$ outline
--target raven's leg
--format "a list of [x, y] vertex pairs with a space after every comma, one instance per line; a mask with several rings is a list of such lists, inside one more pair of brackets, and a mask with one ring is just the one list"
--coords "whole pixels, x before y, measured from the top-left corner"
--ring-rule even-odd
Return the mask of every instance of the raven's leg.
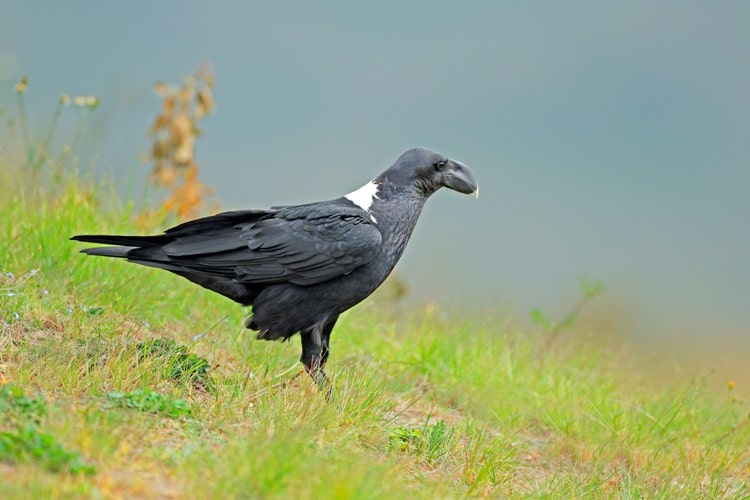
[[329, 345], [330, 336], [338, 317], [336, 316], [323, 323], [301, 332], [302, 350], [302, 355], [300, 360], [304, 366], [306, 371], [321, 389], [327, 391], [327, 396], [330, 396], [331, 390], [331, 384], [324, 370], [330, 352]]

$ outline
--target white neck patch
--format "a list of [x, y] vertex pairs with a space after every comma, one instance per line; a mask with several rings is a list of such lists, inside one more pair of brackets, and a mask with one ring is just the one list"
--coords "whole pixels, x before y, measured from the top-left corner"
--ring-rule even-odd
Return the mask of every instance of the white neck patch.
[[373, 181], [371, 181], [358, 189], [344, 196], [350, 201], [364, 210], [369, 212], [371, 206], [375, 199], [380, 199], [377, 195], [378, 191], [379, 185]]

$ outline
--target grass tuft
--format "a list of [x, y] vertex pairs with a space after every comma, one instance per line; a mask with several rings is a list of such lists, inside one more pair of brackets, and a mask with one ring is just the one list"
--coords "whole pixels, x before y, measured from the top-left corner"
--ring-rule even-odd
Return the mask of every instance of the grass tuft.
[[430, 426], [429, 417], [421, 428], [413, 428], [402, 426], [392, 429], [389, 443], [399, 451], [412, 453], [423, 456], [427, 463], [434, 463], [446, 459], [449, 455], [455, 441], [455, 429], [451, 428], [443, 419]]
[[53, 435], [39, 430], [42, 421], [47, 415], [47, 405], [41, 398], [28, 398], [20, 387], [10, 384], [0, 386], [0, 461], [12, 464], [35, 463], [43, 468], [52, 472], [66, 471], [74, 474], [79, 473], [93, 474], [96, 470], [93, 466], [84, 462], [79, 452], [66, 450]]
[[179, 399], [148, 389], [135, 389], [137, 390], [127, 392], [111, 391], [106, 394], [107, 403], [109, 408], [128, 408], [143, 412], [147, 412], [161, 414], [171, 418], [189, 417], [193, 414], [185, 399]]
[[83, 461], [79, 452], [66, 450], [53, 435], [39, 431], [34, 425], [28, 425], [12, 431], [0, 432], [0, 460], [13, 464], [20, 463], [37, 463], [43, 468], [52, 472], [59, 472], [63, 471], [75, 474], [81, 473], [90, 474], [95, 474], [95, 467]]
[[47, 409], [46, 404], [42, 399], [36, 398], [30, 398], [26, 396], [21, 388], [12, 384], [0, 385], [0, 413], [6, 421], [24, 422], [29, 421], [38, 425], [47, 414]]
[[190, 352], [187, 346], [179, 344], [173, 339], [165, 338], [158, 338], [140, 342], [135, 346], [139, 361], [149, 360], [156, 365], [162, 367], [164, 376], [170, 379], [181, 382], [186, 381], [201, 389], [211, 392], [216, 392], [216, 386], [209, 374], [210, 366], [207, 360]]

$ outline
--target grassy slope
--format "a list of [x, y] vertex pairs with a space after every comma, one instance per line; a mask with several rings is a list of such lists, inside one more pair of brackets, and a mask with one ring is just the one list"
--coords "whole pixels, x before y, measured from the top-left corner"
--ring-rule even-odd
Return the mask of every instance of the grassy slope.
[[[79, 232], [135, 231], [126, 208], [101, 210], [90, 187], [70, 182], [49, 193], [8, 192], [0, 202], [0, 378], [47, 402], [48, 411], [38, 426], [96, 468], [93, 474], [54, 472], [41, 460], [30, 457], [0, 462], [0, 497], [94, 495], [222, 497], [275, 496], [356, 498], [509, 495], [739, 496], [749, 494], [750, 426], [746, 426], [748, 405], [725, 394], [712, 394], [699, 379], [655, 384], [633, 363], [574, 337], [547, 349], [541, 340], [494, 320], [447, 320], [434, 308], [393, 316], [380, 302], [368, 302], [345, 316], [335, 331], [330, 371], [336, 378], [335, 400], [328, 405], [298, 366], [298, 340], [285, 344], [258, 342], [242, 328], [243, 310], [231, 302], [165, 273], [110, 260], [82, 257], [68, 237]], [[137, 342], [164, 337], [175, 339], [211, 362], [215, 393], [184, 380], [171, 380], [159, 362], [138, 356]], [[190, 413], [172, 418], [166, 410], [143, 411], [111, 404], [110, 391], [130, 392], [139, 389], [158, 391], [171, 401], [185, 400]], [[9, 430], [0, 413], [0, 432]]]

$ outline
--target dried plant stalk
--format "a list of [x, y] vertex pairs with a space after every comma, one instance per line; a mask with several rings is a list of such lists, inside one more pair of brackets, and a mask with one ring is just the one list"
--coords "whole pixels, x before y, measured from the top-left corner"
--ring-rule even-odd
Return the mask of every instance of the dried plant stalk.
[[154, 90], [157, 96], [162, 97], [162, 106], [149, 131], [152, 141], [150, 160], [153, 164], [150, 180], [154, 185], [169, 190], [169, 194], [163, 203], [161, 209], [182, 219], [197, 217], [212, 190], [198, 179], [199, 166], [195, 157], [196, 142], [200, 134], [199, 122], [215, 111], [215, 102], [213, 97], [214, 77], [209, 66], [203, 65], [192, 75], [186, 76], [181, 86], [169, 85], [160, 81], [154, 83]]

